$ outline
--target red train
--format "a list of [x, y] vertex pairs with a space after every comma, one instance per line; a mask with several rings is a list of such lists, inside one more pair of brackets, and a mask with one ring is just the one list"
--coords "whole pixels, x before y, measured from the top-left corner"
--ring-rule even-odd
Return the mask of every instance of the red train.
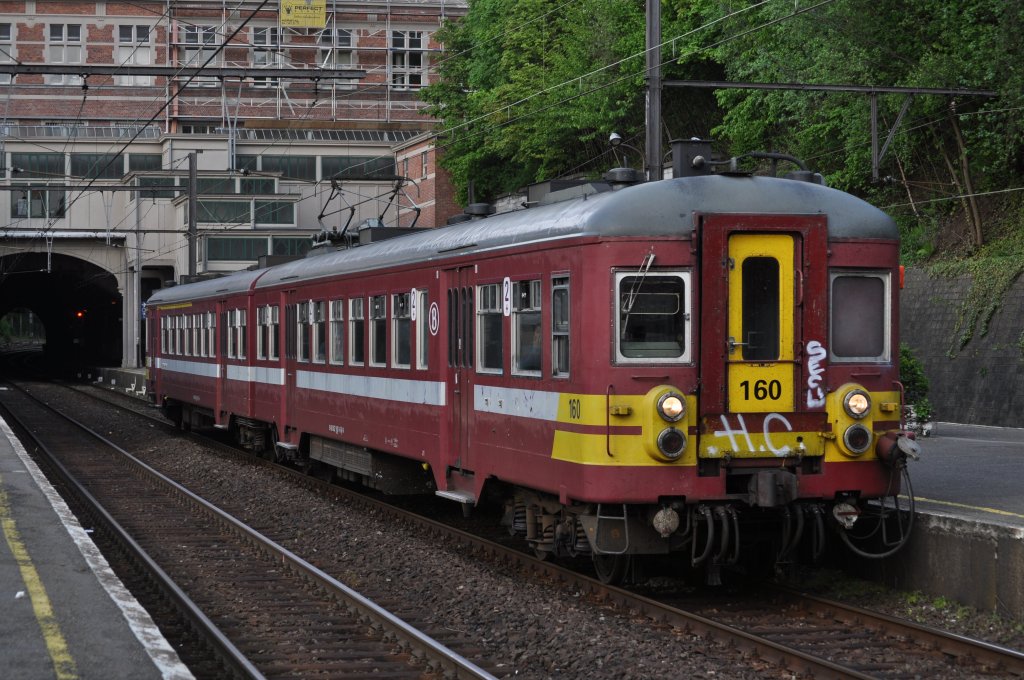
[[906, 532], [890, 502], [899, 493], [906, 455], [917, 447], [901, 429], [901, 389], [898, 379], [898, 231], [887, 215], [851, 195], [821, 186], [814, 174], [802, 170], [783, 178], [707, 172], [709, 149], [676, 146], [675, 179], [630, 185], [596, 183], [553, 194], [539, 206], [353, 247], [323, 247], [298, 262], [160, 290], [147, 302], [150, 395], [184, 426], [210, 425], [231, 430], [242, 444], [286, 459], [333, 468], [339, 476], [392, 493], [434, 493], [471, 506], [487, 491], [505, 495], [507, 525], [543, 555], [592, 555], [602, 579], [621, 580], [633, 556], [678, 552], [714, 576], [757, 542], [769, 541], [779, 559], [821, 550], [827, 528], [836, 529], [858, 552], [869, 552], [858, 532], [886, 536], [871, 554], [889, 554], [905, 542]]

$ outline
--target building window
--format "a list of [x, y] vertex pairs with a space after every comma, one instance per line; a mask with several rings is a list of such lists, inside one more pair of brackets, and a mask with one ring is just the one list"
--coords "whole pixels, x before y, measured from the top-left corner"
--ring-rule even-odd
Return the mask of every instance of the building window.
[[360, 298], [350, 300], [349, 317], [349, 360], [352, 365], [363, 365], [365, 360], [364, 351], [365, 320], [364, 319], [364, 299]]
[[415, 291], [415, 318], [417, 330], [416, 350], [417, 360], [417, 369], [422, 370], [428, 368], [430, 325], [428, 298], [428, 294], [426, 290]]
[[263, 237], [254, 238], [234, 237], [222, 237], [208, 236], [206, 240], [207, 261], [233, 261], [256, 260], [260, 257], [267, 254], [267, 239]]
[[[48, 32], [47, 63], [52, 64], [81, 64], [83, 51], [82, 38], [82, 24], [50, 24]], [[46, 74], [43, 79], [47, 84], [60, 85], [82, 85], [82, 79], [80, 75], [61, 74]]]
[[392, 296], [392, 366], [400, 368], [407, 368], [411, 367], [412, 339], [411, 332], [412, 314], [410, 293], [400, 293]]
[[[254, 27], [252, 31], [252, 52], [251, 59], [253, 68], [277, 68], [281, 65], [280, 52], [280, 41], [277, 27]], [[275, 87], [280, 83], [277, 78], [254, 76], [253, 81], [253, 87]]]
[[426, 61], [424, 53], [427, 38], [423, 31], [391, 31], [391, 84], [396, 89], [417, 89], [425, 85]]
[[[10, 23], [0, 23], [0, 64], [5, 64], [14, 63], [15, 59], [15, 51], [13, 39], [12, 26]], [[0, 84], [10, 84], [12, 80], [11, 74], [0, 74]]]
[[373, 157], [369, 156], [325, 156], [321, 158], [323, 179], [335, 178], [360, 180], [359, 179], [369, 180], [393, 177], [396, 173], [395, 159], [390, 156]]
[[542, 367], [541, 305], [541, 280], [515, 282], [513, 286], [513, 328], [512, 343], [514, 360], [513, 367], [513, 374], [540, 375]]
[[428, 174], [428, 153], [429, 152], [425, 151], [420, 154], [421, 166], [421, 178], [427, 178]]
[[[125, 66], [147, 66], [152, 64], [151, 26], [146, 25], [118, 25], [116, 56], [115, 60], [118, 65]], [[114, 78], [116, 85], [141, 86], [150, 86], [152, 82], [152, 76], [136, 75], [119, 75]]]
[[[182, 48], [179, 66], [186, 66], [192, 68], [199, 68], [205, 66], [220, 66], [216, 43], [217, 39], [215, 29], [211, 26], [185, 25], [182, 29]], [[191, 85], [210, 86], [215, 86], [219, 83], [216, 77], [199, 76], [191, 81]]]
[[128, 167], [129, 171], [143, 171], [152, 170], [157, 171], [162, 169], [162, 155], [158, 153], [132, 153], [127, 157], [129, 158]]
[[551, 328], [552, 340], [552, 375], [556, 377], [569, 377], [570, 360], [570, 308], [569, 281], [568, 277], [553, 277], [552, 282]]
[[487, 284], [477, 288], [477, 332], [478, 342], [477, 353], [479, 365], [478, 370], [482, 372], [501, 372], [503, 365], [503, 339], [502, 328], [503, 322], [502, 307], [501, 284]]
[[[354, 37], [351, 30], [343, 28], [329, 28], [320, 32], [317, 39], [318, 45], [317, 67], [328, 69], [345, 69], [352, 68], [355, 62], [354, 51]], [[336, 79], [335, 86], [339, 88], [350, 89], [356, 87], [357, 79]]]
[[329, 360], [331, 364], [342, 365], [344, 362], [344, 302], [341, 300], [335, 300], [330, 302], [330, 355]]
[[278, 225], [295, 226], [295, 204], [291, 202], [281, 201], [260, 201], [256, 200], [253, 206], [253, 217], [256, 225]]
[[[197, 204], [197, 222], [209, 224], [246, 225], [251, 224], [251, 201], [205, 200], [200, 200]], [[264, 250], [261, 254], [266, 254], [266, 239], [261, 239], [264, 243]]]
[[70, 158], [70, 175], [77, 178], [90, 179], [104, 179], [119, 180], [124, 174], [124, 159], [122, 154], [86, 153], [71, 153]]
[[305, 255], [310, 249], [313, 241], [308, 237], [284, 237], [276, 236], [272, 238], [272, 254], [280, 256], [301, 257]]
[[266, 173], [280, 172], [283, 180], [316, 180], [316, 156], [295, 156], [273, 155], [262, 155], [262, 171]]
[[371, 347], [370, 366], [385, 366], [387, 362], [386, 325], [387, 325], [386, 298], [385, 294], [371, 297], [371, 312], [370, 343]]
[[66, 202], [65, 192], [61, 190], [46, 191], [42, 190], [12, 190], [11, 195], [11, 218], [65, 218]]

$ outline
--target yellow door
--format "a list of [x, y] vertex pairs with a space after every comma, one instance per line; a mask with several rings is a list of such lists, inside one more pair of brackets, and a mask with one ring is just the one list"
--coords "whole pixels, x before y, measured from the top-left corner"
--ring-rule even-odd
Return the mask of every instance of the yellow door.
[[727, 411], [734, 413], [789, 413], [795, 411], [794, 296], [794, 237], [790, 235], [742, 233], [729, 236], [727, 394]]

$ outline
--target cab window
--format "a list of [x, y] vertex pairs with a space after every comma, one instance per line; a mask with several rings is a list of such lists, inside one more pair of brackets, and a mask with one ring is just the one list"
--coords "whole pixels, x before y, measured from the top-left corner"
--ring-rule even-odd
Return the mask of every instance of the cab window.
[[616, 362], [621, 363], [676, 363], [690, 361], [690, 336], [691, 310], [689, 294], [690, 272], [671, 272], [641, 273], [621, 272], [616, 274]]
[[830, 279], [830, 360], [838, 362], [887, 362], [891, 357], [890, 303], [890, 277], [888, 272], [832, 272]]

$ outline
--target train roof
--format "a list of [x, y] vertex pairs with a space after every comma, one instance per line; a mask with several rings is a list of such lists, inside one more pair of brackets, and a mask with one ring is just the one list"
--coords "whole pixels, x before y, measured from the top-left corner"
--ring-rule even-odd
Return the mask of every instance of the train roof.
[[780, 178], [731, 175], [711, 175], [666, 180], [629, 186], [576, 199], [498, 215], [443, 228], [422, 231], [384, 241], [298, 260], [257, 272], [247, 272], [215, 280], [158, 291], [150, 300], [150, 304], [228, 294], [247, 290], [253, 285], [258, 289], [348, 273], [416, 263], [429, 263], [510, 246], [573, 237], [616, 237], [689, 236], [694, 224], [694, 214], [826, 214], [830, 239], [899, 239], [895, 222], [882, 211], [849, 194], [808, 182]]

